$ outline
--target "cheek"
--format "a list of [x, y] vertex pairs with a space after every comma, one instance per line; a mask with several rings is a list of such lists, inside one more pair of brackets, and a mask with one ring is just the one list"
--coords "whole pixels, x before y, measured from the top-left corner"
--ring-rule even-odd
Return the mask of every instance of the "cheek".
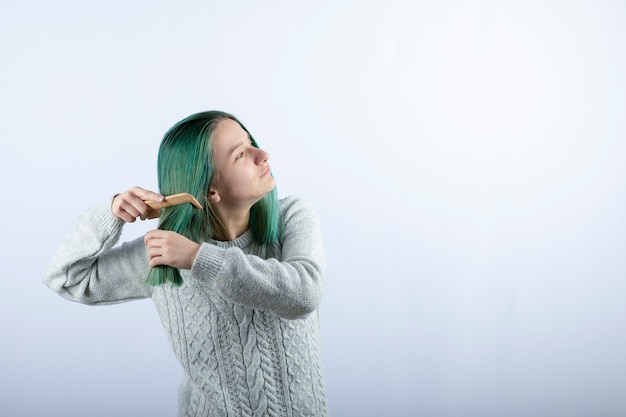
[[220, 177], [220, 188], [228, 191], [231, 193], [235, 193], [241, 190], [245, 185], [249, 183], [248, 177], [242, 172], [233, 170], [234, 171], [223, 173]]

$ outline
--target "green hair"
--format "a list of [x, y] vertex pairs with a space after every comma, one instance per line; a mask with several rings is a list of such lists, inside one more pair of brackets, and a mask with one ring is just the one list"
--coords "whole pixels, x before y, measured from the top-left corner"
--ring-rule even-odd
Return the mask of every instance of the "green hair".
[[[183, 204], [161, 209], [160, 219], [158, 229], [173, 231], [182, 235], [193, 241], [200, 243], [214, 237], [222, 225], [208, 201], [209, 187], [215, 173], [212, 158], [212, 134], [219, 122], [225, 119], [233, 119], [249, 134], [248, 130], [232, 115], [218, 111], [208, 111], [191, 115], [177, 123], [167, 131], [160, 145], [158, 156], [158, 181], [160, 193], [164, 196], [186, 192], [192, 194], [204, 208], [198, 210], [190, 204]], [[279, 216], [279, 207], [276, 187], [257, 202], [250, 210], [250, 229], [254, 239], [258, 244], [272, 243], [278, 241], [282, 232]], [[147, 285], [159, 285], [169, 281], [178, 286], [182, 284], [182, 278], [179, 270], [170, 266], [160, 265], [151, 269], [146, 280]], [[250, 134], [253, 146], [259, 147]]]

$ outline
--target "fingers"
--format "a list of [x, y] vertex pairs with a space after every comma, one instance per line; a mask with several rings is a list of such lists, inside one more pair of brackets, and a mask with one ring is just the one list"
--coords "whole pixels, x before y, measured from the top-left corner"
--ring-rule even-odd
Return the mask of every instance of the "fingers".
[[125, 220], [127, 221], [134, 222], [137, 217], [139, 217], [143, 220], [148, 209], [147, 205], [140, 199], [136, 197], [132, 196], [128, 196], [119, 202], [118, 208], [121, 215], [128, 219], [130, 216], [130, 220]]
[[154, 267], [158, 265], [166, 265], [173, 266], [176, 262], [176, 254], [174, 251], [174, 243], [171, 235], [175, 232], [170, 232], [158, 230], [150, 231], [144, 238], [144, 241], [146, 245], [148, 254], [150, 267]]
[[150, 267], [154, 267], [158, 265], [164, 265], [165, 259], [162, 259], [163, 251], [161, 250], [163, 242], [163, 237], [164, 235], [161, 230], [154, 230], [147, 233], [144, 237], [144, 243], [146, 246], [148, 254]]
[[160, 194], [147, 190], [143, 189], [139, 187], [135, 186], [130, 189], [129, 192], [138, 197], [143, 201], [148, 200], [154, 201], [158, 201], [160, 202], [164, 200], [164, 196]]
[[171, 231], [160, 230], [156, 229], [156, 230], [149, 231], [144, 237], [144, 243], [148, 246], [153, 245], [157, 245], [158, 241], [166, 238], [168, 234], [173, 233], [175, 232], [169, 232]]
[[159, 230], [153, 230], [145, 235], [144, 240], [148, 254], [150, 266], [165, 265], [172, 266], [181, 269], [191, 269], [200, 245], [175, 232]]
[[143, 220], [146, 218], [148, 207], [143, 200], [163, 201], [164, 197], [160, 194], [137, 187], [132, 187], [131, 189], [115, 197], [112, 204], [112, 211], [115, 216], [127, 222], [134, 222], [138, 217]]

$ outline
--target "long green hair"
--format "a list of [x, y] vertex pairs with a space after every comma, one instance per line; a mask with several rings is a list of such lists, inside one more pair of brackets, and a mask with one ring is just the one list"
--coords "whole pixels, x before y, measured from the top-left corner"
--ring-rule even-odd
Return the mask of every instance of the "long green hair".
[[[185, 192], [192, 194], [204, 208], [196, 209], [190, 204], [183, 204], [162, 209], [158, 229], [173, 231], [199, 243], [215, 237], [220, 229], [221, 224], [208, 200], [209, 187], [215, 173], [212, 158], [212, 135], [218, 123], [225, 119], [233, 119], [249, 134], [246, 128], [232, 115], [218, 111], [208, 111], [191, 115], [176, 124], [166, 132], [160, 146], [158, 156], [158, 181], [160, 193], [165, 196]], [[250, 211], [250, 228], [254, 239], [258, 244], [272, 243], [278, 241], [282, 232], [279, 216], [279, 208], [276, 187], [253, 206]], [[160, 265], [151, 269], [146, 280], [147, 285], [159, 285], [169, 281], [178, 286], [182, 284], [182, 278], [179, 270], [169, 266]], [[258, 148], [256, 141], [250, 135], [253, 145]]]

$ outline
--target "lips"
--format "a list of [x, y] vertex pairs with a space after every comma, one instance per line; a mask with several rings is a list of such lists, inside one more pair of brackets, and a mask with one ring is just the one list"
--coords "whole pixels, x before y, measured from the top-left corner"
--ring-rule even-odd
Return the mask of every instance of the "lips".
[[265, 169], [261, 175], [261, 177], [263, 177], [269, 174], [271, 170], [270, 171], [270, 167], [268, 164]]

